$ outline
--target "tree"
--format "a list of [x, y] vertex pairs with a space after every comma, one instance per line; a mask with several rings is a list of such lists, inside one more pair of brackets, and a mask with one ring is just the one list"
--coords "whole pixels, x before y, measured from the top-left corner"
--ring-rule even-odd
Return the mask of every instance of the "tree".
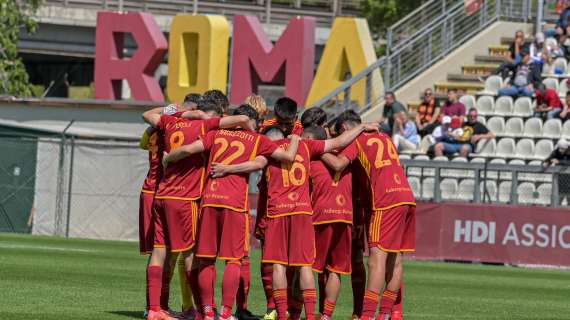
[[426, 0], [362, 0], [362, 14], [367, 18], [371, 31], [376, 39], [385, 36], [388, 27], [404, 17], [422, 4]]
[[35, 13], [41, 4], [41, 0], [0, 0], [0, 94], [6, 94], [20, 96], [28, 96], [32, 95], [31, 85], [24, 65], [21, 59], [18, 55], [17, 46], [19, 39], [19, 35], [22, 30], [28, 33], [34, 33], [37, 29], [37, 23], [32, 17]]

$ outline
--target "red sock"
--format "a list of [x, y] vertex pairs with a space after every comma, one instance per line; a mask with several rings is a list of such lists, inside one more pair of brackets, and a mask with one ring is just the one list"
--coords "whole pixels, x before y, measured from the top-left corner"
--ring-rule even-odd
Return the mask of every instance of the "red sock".
[[318, 274], [319, 297], [319, 302], [318, 300], [319, 306], [319, 310], [321, 314], [324, 314], [324, 308], [326, 293], [325, 294], [326, 286], [326, 281], [327, 281], [325, 272]]
[[276, 308], [277, 308], [278, 320], [286, 320], [287, 318], [287, 310], [288, 306], [287, 299], [287, 289], [274, 289], [273, 292], [273, 298], [275, 302]]
[[289, 290], [288, 295], [288, 306], [290, 314], [290, 319], [293, 320], [299, 320], [301, 317], [301, 315], [303, 307], [303, 301], [299, 300], [294, 296], [293, 295], [291, 290]]
[[260, 266], [261, 278], [267, 302], [267, 309], [276, 309], [275, 302], [273, 296], [272, 273], [273, 275], [273, 264], [261, 263]]
[[205, 263], [200, 266], [199, 276], [198, 279], [201, 303], [203, 308], [209, 307], [213, 308], [214, 304], [215, 284], [215, 277], [216, 271], [214, 263]]
[[403, 282], [400, 289], [398, 292], [398, 296], [396, 300], [392, 309], [392, 312], [396, 312], [403, 313], [403, 307], [404, 295], [403, 297], [404, 291], [404, 286]]
[[336, 306], [336, 302], [331, 300], [325, 299], [324, 304], [324, 309], [322, 313], [322, 314], [327, 316], [330, 318], [332, 318], [333, 313]]
[[149, 288], [149, 284], [148, 267], [149, 267], [147, 264], [146, 281], [147, 284], [146, 289], [146, 309], [144, 310], [149, 310], [150, 308]]
[[351, 279], [352, 283], [353, 303], [353, 314], [359, 317], [362, 315], [363, 304], [363, 300], [365, 292], [365, 283], [366, 273], [363, 261], [360, 261], [352, 264], [352, 270]]
[[250, 285], [250, 262], [248, 256], [242, 260], [240, 272], [240, 279], [239, 286], [236, 298], [236, 305], [238, 311], [243, 310], [248, 310], [248, 296]]
[[174, 270], [168, 269], [163, 269], [162, 282], [160, 301], [161, 309], [164, 310], [169, 310], [169, 301], [170, 285], [172, 277], [172, 271]]
[[302, 291], [303, 299], [305, 310], [306, 320], [314, 320], [315, 318], [316, 295], [316, 290], [314, 289], [307, 289]]
[[240, 280], [240, 273], [241, 265], [239, 261], [231, 261], [226, 264], [223, 276], [222, 285], [222, 305], [229, 314], [222, 313], [222, 317], [226, 318], [231, 316], [232, 307], [233, 307], [238, 289]]
[[201, 303], [199, 287], [198, 280], [199, 273], [199, 269], [197, 268], [193, 268], [192, 270], [188, 272], [187, 270], [186, 275], [187, 279], [194, 301], [196, 310], [201, 310]]
[[381, 302], [381, 311], [380, 309], [381, 314], [388, 314], [390, 315], [392, 311], [392, 308], [398, 296], [398, 292], [392, 291], [385, 289], [382, 295]]
[[364, 297], [362, 316], [365, 317], [372, 319], [375, 316], [378, 305], [378, 300], [379, 294], [375, 292], [370, 290], [366, 290]]
[[160, 304], [162, 281], [163, 268], [159, 266], [155, 266], [149, 265], [147, 269], [147, 289], [149, 296], [149, 310], [155, 311], [159, 311], [161, 309]]

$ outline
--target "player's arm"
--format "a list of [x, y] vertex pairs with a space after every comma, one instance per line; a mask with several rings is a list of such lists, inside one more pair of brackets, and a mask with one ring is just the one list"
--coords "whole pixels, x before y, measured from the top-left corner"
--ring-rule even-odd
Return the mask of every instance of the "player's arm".
[[176, 162], [189, 156], [193, 154], [200, 153], [206, 150], [202, 140], [197, 140], [191, 144], [185, 145], [178, 148], [170, 153], [165, 152], [163, 157], [162, 164], [165, 169], [169, 163]]
[[163, 108], [164, 107], [157, 107], [144, 112], [142, 116], [144, 121], [148, 124], [154, 128], [156, 128], [158, 123], [160, 119]]
[[267, 165], [268, 161], [264, 156], [258, 156], [253, 160], [248, 161], [238, 164], [228, 165], [220, 163], [212, 163], [212, 167], [210, 173], [212, 177], [222, 177], [229, 174], [245, 173], [249, 173], [257, 171], [263, 169]]
[[277, 148], [271, 155], [272, 158], [279, 161], [293, 162], [295, 161], [295, 157], [297, 153], [298, 147], [299, 147], [300, 137], [296, 135], [292, 135], [289, 137], [291, 141], [287, 149], [288, 150], [285, 150], [281, 148]]
[[210, 116], [208, 115], [204, 112], [200, 110], [190, 110], [182, 113], [181, 116], [183, 118], [193, 120], [203, 120], [210, 119]]
[[144, 150], [148, 150], [148, 146], [150, 138], [154, 130], [155, 129], [151, 127], [147, 127], [147, 128], [143, 133], [139, 142], [139, 147]]
[[333, 170], [337, 172], [341, 172], [352, 162], [347, 157], [341, 154], [339, 155], [335, 155], [331, 153], [326, 153], [321, 156], [321, 160], [326, 164], [326, 166]]
[[224, 117], [220, 119], [219, 127], [222, 128], [226, 128], [241, 127], [252, 131], [256, 130], [250, 124], [250, 120], [248, 116], [242, 115], [237, 115], [233, 116], [230, 116]]
[[340, 135], [335, 138], [331, 139], [325, 140], [325, 144], [324, 151], [326, 153], [336, 149], [341, 149], [347, 146], [355, 139], [364, 131], [378, 131], [379, 128], [377, 123], [364, 123], [344, 132]]

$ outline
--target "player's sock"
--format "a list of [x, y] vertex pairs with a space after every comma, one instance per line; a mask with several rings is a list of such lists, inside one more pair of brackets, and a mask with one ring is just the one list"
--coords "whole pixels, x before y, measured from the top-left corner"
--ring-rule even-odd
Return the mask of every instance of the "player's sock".
[[384, 291], [382, 295], [381, 302], [381, 308], [380, 310], [381, 314], [391, 314], [392, 310], [392, 308], [398, 296], [398, 292], [393, 291], [386, 289]]
[[396, 300], [392, 309], [392, 312], [399, 312], [401, 315], [403, 312], [403, 306], [404, 296], [403, 298], [404, 291], [404, 287], [403, 282], [400, 289], [398, 292], [398, 296]]
[[286, 320], [287, 318], [287, 310], [288, 306], [287, 299], [287, 289], [274, 289], [273, 292], [273, 296], [277, 310], [278, 318], [278, 320]]
[[236, 298], [236, 302], [237, 310], [239, 311], [248, 309], [248, 297], [250, 285], [250, 263], [249, 258], [244, 258], [241, 264], [240, 275], [240, 279], [238, 291]]
[[363, 300], [365, 292], [365, 283], [366, 273], [364, 263], [361, 261], [352, 264], [352, 270], [351, 279], [352, 283], [353, 303], [353, 314], [359, 317], [362, 315], [363, 304]]
[[378, 305], [378, 300], [379, 294], [376, 292], [370, 290], [366, 290], [364, 297], [362, 316], [370, 319], [374, 318]]
[[[240, 280], [240, 272], [241, 264], [237, 261], [231, 261], [226, 264], [223, 276], [222, 285], [222, 310], [229, 311], [229, 315], [231, 316], [232, 307], [234, 304]], [[223, 313], [221, 317], [228, 318]]]
[[182, 302], [182, 312], [190, 310], [194, 308], [194, 303], [191, 288], [190, 290], [190, 285], [185, 268], [185, 260], [183, 255], [181, 253], [177, 261], [177, 265], [180, 285]]
[[273, 297], [273, 287], [272, 283], [273, 265], [266, 263], [261, 263], [260, 266], [261, 278], [266, 298], [267, 302], [267, 313], [269, 313], [276, 308], [276, 304]]
[[162, 310], [164, 310], [168, 311], [169, 309], [169, 300], [170, 286], [173, 274], [173, 269], [169, 268], [163, 268], [162, 283], [160, 299], [160, 303]]
[[186, 278], [188, 282], [188, 287], [190, 288], [192, 297], [193, 299], [193, 305], [196, 310], [200, 310], [201, 312], [201, 305], [199, 293], [198, 275], [199, 271], [197, 268], [193, 268], [191, 271], [187, 271], [186, 274]]
[[293, 296], [291, 291], [289, 289], [288, 302], [288, 306], [291, 320], [299, 320], [301, 317], [301, 315], [303, 307], [303, 302], [302, 300], [298, 300], [295, 296]]
[[318, 300], [319, 306], [319, 312], [324, 315], [324, 308], [326, 293], [325, 295], [326, 283], [326, 276], [324, 272], [319, 274], [318, 275], [319, 296], [319, 302]]
[[326, 299], [325, 298], [324, 305], [324, 309], [322, 313], [324, 315], [328, 317], [328, 318], [332, 318], [333, 313], [336, 306], [336, 302]]
[[161, 311], [161, 292], [163, 271], [163, 267], [157, 266], [149, 265], [147, 269], [147, 288], [149, 295], [149, 310], [154, 311]]
[[303, 300], [304, 305], [305, 309], [306, 320], [314, 320], [315, 318], [316, 295], [316, 289], [304, 289], [306, 290], [302, 290]]
[[208, 307], [213, 310], [214, 305], [215, 281], [215, 272], [216, 274], [215, 264], [209, 263], [207, 264], [201, 264], [200, 268], [198, 280], [200, 292], [200, 300], [204, 310], [208, 309]]

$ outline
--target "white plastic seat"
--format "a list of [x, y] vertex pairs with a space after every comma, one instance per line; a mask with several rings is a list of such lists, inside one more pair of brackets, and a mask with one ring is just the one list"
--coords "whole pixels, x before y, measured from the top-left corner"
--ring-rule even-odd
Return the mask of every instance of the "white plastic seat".
[[522, 159], [528, 159], [533, 157], [534, 153], [535, 145], [533, 140], [531, 139], [522, 139], [517, 142], [516, 147], [516, 157]]
[[558, 94], [559, 94], [559, 97], [564, 98], [569, 90], [568, 86], [567, 79], [563, 79], [560, 83]]
[[495, 75], [491, 75], [486, 79], [485, 83], [485, 87], [483, 93], [486, 94], [497, 95], [498, 90], [503, 86], [503, 79], [499, 76]]
[[487, 140], [488, 139], [483, 139], [479, 141], [478, 141], [475, 152], [476, 155], [482, 157], [490, 157], [495, 155], [497, 146], [497, 143], [495, 139]]
[[479, 115], [491, 115], [494, 113], [495, 103], [494, 97], [486, 95], [482, 96], [481, 96], [477, 99], [477, 103], [476, 107]]
[[536, 190], [538, 193], [538, 199], [536, 199], [536, 203], [538, 204], [545, 205], [550, 205], [551, 203], [552, 189], [552, 185], [549, 183], [543, 183], [545, 184], [540, 184]]
[[531, 99], [528, 97], [519, 97], [515, 102], [513, 113], [516, 116], [524, 117], [528, 117], [533, 115], [533, 105]]
[[514, 139], [510, 138], [504, 138], [500, 140], [497, 144], [495, 156], [497, 157], [504, 158], [512, 158], [515, 154], [516, 150], [515, 143]]
[[554, 145], [552, 141], [553, 140], [546, 139], [542, 139], [544, 140], [539, 140], [536, 144], [534, 151], [533, 158], [537, 160], [543, 160], [547, 158], [552, 152], [554, 149]]
[[556, 58], [553, 64], [555, 68], [559, 68], [562, 72], [562, 74], [566, 74], [567, 72], [567, 62], [565, 58], [561, 57], [557, 58]]
[[557, 47], [558, 45], [558, 41], [555, 39], [557, 38], [549, 37], [545, 39], [544, 47]]
[[[415, 167], [409, 167], [408, 170], [408, 174], [423, 177], [428, 176], [433, 177], [435, 174], [435, 169], [431, 168]], [[430, 161], [430, 158], [426, 155], [418, 155], [413, 158], [413, 160], [422, 161]]]
[[542, 134], [543, 127], [542, 119], [538, 118], [530, 118], [525, 122], [524, 127], [524, 129], [523, 136], [532, 138], [536, 137], [540, 137]]
[[495, 106], [494, 115], [505, 116], [509, 116], [513, 114], [514, 106], [514, 105], [512, 97], [508, 96], [502, 96], [497, 99]]
[[542, 137], [549, 138], [557, 139], [561, 137], [562, 131], [562, 121], [559, 119], [551, 119], [546, 121], [543, 125]]
[[536, 199], [534, 198], [534, 194], [536, 190], [534, 184], [530, 182], [522, 182], [517, 186], [518, 202], [518, 203], [523, 204], [532, 204], [536, 202]]
[[[499, 176], [499, 171], [493, 170], [487, 170], [487, 178], [490, 179], [497, 179]], [[489, 161], [490, 164], [506, 164], [506, 160], [502, 158], [494, 158]]]
[[559, 84], [558, 79], [554, 78], [547, 78], [543, 80], [543, 84], [547, 87], [546, 88], [554, 89], [557, 93], [559, 90]]
[[459, 184], [457, 192], [457, 199], [467, 201], [474, 201], [475, 184], [473, 179], [463, 179]]
[[411, 158], [412, 157], [408, 154], [400, 154], [399, 156], [400, 160], [410, 160]]
[[502, 136], [504, 134], [505, 130], [505, 121], [503, 117], [500, 117], [497, 116], [490, 118], [486, 125], [489, 130], [494, 133], [498, 136]]
[[495, 181], [491, 180], [486, 180], [486, 182], [481, 180], [480, 185], [480, 198], [482, 202], [485, 197], [485, 187], [487, 192], [487, 197], [486, 199], [491, 201], [492, 202], [496, 202], [498, 199], [498, 189], [497, 184]]
[[448, 178], [442, 180], [440, 184], [441, 198], [444, 200], [452, 200], [457, 199], [458, 184], [456, 179]]
[[474, 163], [483, 163], [487, 160], [483, 158], [474, 158], [469, 162]]
[[[473, 176], [471, 171], [470, 170], [458, 169], [441, 169], [441, 175], [444, 177], [462, 178], [471, 177]], [[451, 160], [451, 162], [460, 163], [466, 163], [468, 162], [467, 158], [463, 157], [456, 157]]]
[[434, 188], [435, 182], [434, 178], [428, 177], [430, 178], [425, 178], [422, 182], [422, 192], [421, 190], [422, 199], [426, 200], [433, 199], [434, 197]]
[[514, 117], [510, 118], [506, 121], [505, 128], [503, 135], [504, 136], [512, 137], [516, 137], [523, 136], [524, 128], [524, 123], [522, 119], [523, 118]]
[[447, 162], [449, 161], [448, 157], [444, 156], [437, 156], [433, 158], [433, 161], [440, 161]]
[[421, 186], [420, 179], [417, 177], [408, 177], [408, 182], [416, 198], [420, 198], [421, 196]]
[[565, 121], [562, 128], [562, 137], [568, 140], [570, 139], [570, 121]]
[[499, 184], [498, 197], [499, 202], [503, 203], [507, 203], [511, 201], [511, 194], [512, 182], [510, 181], [504, 181]]
[[487, 122], [485, 117], [480, 115], [478, 115], [477, 120], [479, 122], [484, 125], [486, 125]]
[[476, 101], [474, 96], [466, 94], [460, 97], [459, 101], [464, 104], [467, 110], [476, 106]]

